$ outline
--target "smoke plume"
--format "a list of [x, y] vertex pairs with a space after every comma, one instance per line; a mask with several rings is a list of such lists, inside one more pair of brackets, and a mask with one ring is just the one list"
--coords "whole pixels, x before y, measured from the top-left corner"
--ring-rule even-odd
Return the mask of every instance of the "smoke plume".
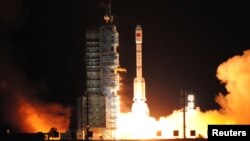
[[68, 129], [70, 122], [70, 108], [61, 105], [57, 103], [47, 103], [41, 100], [38, 100], [38, 96], [39, 91], [46, 92], [46, 90], [43, 90], [45, 86], [40, 86], [43, 84], [32, 84], [19, 72], [15, 69], [10, 67], [10, 65], [2, 67], [4, 63], [1, 61], [1, 78], [0, 85], [1, 101], [0, 99], [1, 105], [1, 111], [0, 109], [1, 116], [1, 120], [2, 120], [16, 130], [22, 132], [36, 132], [40, 131], [43, 132], [47, 132], [53, 127], [57, 128], [60, 131], [65, 131]]
[[[218, 110], [210, 110], [202, 112], [198, 106], [194, 111], [187, 111], [187, 130], [197, 130], [197, 133], [203, 136], [206, 136], [207, 126], [209, 124], [250, 124], [250, 113], [246, 107], [250, 107], [250, 74], [250, 50], [246, 50], [242, 55], [237, 55], [229, 59], [218, 66], [217, 71], [217, 77], [225, 86], [228, 93], [226, 94], [220, 93], [215, 97], [215, 101], [222, 107]], [[168, 130], [164, 128], [182, 129], [182, 114], [182, 110], [176, 110], [170, 115], [165, 117], [161, 117], [159, 123], [164, 126], [160, 129]], [[171, 125], [171, 123], [180, 123], [175, 125]]]
[[[215, 101], [222, 107], [218, 110], [210, 110], [203, 112], [197, 106], [196, 109], [186, 111], [186, 137], [193, 137], [188, 133], [192, 130], [196, 130], [196, 137], [207, 137], [207, 128], [209, 124], [250, 124], [250, 113], [247, 108], [250, 107], [250, 66], [250, 50], [246, 50], [242, 55], [237, 55], [229, 59], [221, 64], [217, 69], [217, 77], [225, 86], [228, 93], [226, 94], [220, 93], [215, 97]], [[161, 131], [161, 136], [157, 138], [161, 138], [182, 138], [183, 132], [183, 109], [178, 109], [173, 111], [171, 115], [160, 117], [159, 121], [152, 120], [152, 117], [146, 117], [135, 119], [131, 113], [121, 113], [121, 123], [119, 123], [119, 137], [124, 139], [129, 138], [134, 139], [141, 138], [139, 139], [146, 138], [148, 139], [153, 138], [157, 139], [156, 132]], [[178, 130], [180, 135], [177, 137], [173, 137], [173, 130]], [[131, 130], [133, 129], [139, 129], [136, 131], [143, 131], [143, 133], [147, 133], [147, 135]], [[139, 126], [134, 123], [144, 123]], [[144, 128], [149, 127], [151, 128]]]
[[[45, 81], [36, 80], [36, 81], [30, 79], [23, 71], [25, 69], [25, 65], [23, 65], [19, 59], [18, 55], [25, 60], [28, 58], [21, 53], [16, 53], [19, 51], [18, 48], [22, 48], [19, 50], [24, 50], [24, 47], [29, 45], [29, 36], [25, 34], [26, 24], [29, 19], [30, 15], [30, 4], [34, 4], [30, 1], [16, 0], [1, 0], [0, 3], [0, 73], [0, 124], [2, 124], [13, 130], [21, 132], [39, 132], [37, 131], [47, 132], [53, 127], [57, 128], [60, 131], [65, 131], [68, 127], [70, 123], [70, 108], [61, 105], [57, 103], [50, 103], [46, 102], [41, 99], [41, 95], [45, 95], [48, 93], [49, 89]], [[16, 38], [21, 35], [25, 36], [22, 41]]]
[[69, 119], [70, 117], [70, 109], [66, 108], [59, 104], [55, 103], [50, 104], [38, 102], [35, 103], [26, 101], [23, 97], [20, 97], [19, 101], [20, 103], [20, 107], [17, 112], [18, 117], [22, 118], [21, 119], [22, 126], [25, 131], [29, 131], [36, 132], [40, 131], [44, 132], [48, 132], [50, 128], [54, 127], [63, 132], [67, 130], [70, 123]]
[[41, 100], [41, 95], [45, 95], [48, 91], [48, 87], [44, 81], [33, 81], [28, 79], [21, 70], [22, 70], [16, 63], [15, 58], [11, 54], [10, 47], [14, 45], [7, 41], [0, 43], [0, 98], [0, 124], [6, 125], [13, 130], [20, 132], [36, 132], [40, 131], [43, 132], [47, 132], [53, 127], [57, 128], [60, 131], [64, 131], [68, 129], [70, 122], [70, 108], [61, 105], [57, 103], [49, 103]]
[[57, 103], [51, 103], [45, 102], [41, 100], [38, 100], [38, 93], [45, 92], [48, 90], [43, 90], [47, 87], [42, 83], [34, 84], [28, 81], [26, 77], [19, 71], [17, 67], [13, 65], [5, 59], [5, 61], [1, 60], [1, 67], [0, 74], [1, 72], [0, 91], [1, 98], [0, 100], [1, 104], [0, 108], [1, 120], [8, 124], [13, 129], [20, 132], [36, 132], [40, 131], [43, 132], [47, 132], [53, 127], [57, 128], [60, 131], [65, 131], [68, 129], [70, 122], [70, 108], [61, 105]]
[[250, 50], [246, 50], [248, 51], [244, 51], [243, 55], [238, 55], [231, 58], [227, 61], [221, 64], [218, 68], [217, 72], [217, 76], [225, 86], [228, 92], [229, 93], [225, 95], [221, 94], [216, 98], [216, 100], [220, 105], [222, 108], [221, 110], [226, 114], [231, 117], [231, 119], [236, 122], [234, 123], [239, 123], [243, 124], [250, 123], [250, 113], [246, 107], [250, 107], [250, 102], [249, 104], [250, 98]]

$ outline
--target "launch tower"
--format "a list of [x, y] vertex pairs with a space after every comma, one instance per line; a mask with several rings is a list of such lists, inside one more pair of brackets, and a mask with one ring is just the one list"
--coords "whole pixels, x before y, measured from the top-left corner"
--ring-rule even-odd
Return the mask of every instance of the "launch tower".
[[106, 6], [106, 13], [104, 17], [105, 24], [97, 29], [90, 29], [86, 31], [86, 69], [87, 87], [86, 92], [83, 96], [78, 99], [78, 126], [77, 139], [85, 139], [90, 137], [94, 140], [111, 140], [116, 139], [116, 135], [115, 131], [117, 127], [118, 115], [120, 111], [119, 104], [120, 104], [119, 99], [118, 92], [120, 83], [119, 80], [119, 71], [121, 70], [119, 62], [119, 55], [117, 51], [119, 44], [119, 35], [116, 27], [113, 22], [113, 17], [111, 13], [111, 6], [109, 2]]

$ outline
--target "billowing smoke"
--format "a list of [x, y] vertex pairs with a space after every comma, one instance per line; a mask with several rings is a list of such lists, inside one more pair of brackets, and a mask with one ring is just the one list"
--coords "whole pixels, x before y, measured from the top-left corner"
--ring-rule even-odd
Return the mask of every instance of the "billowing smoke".
[[70, 108], [64, 107], [62, 105], [55, 103], [50, 104], [46, 103], [37, 102], [35, 103], [26, 101], [24, 98], [20, 97], [19, 102], [20, 102], [20, 106], [17, 112], [18, 117], [21, 118], [21, 123], [23, 128], [26, 132], [29, 131], [36, 132], [40, 131], [44, 132], [48, 132], [50, 128], [54, 127], [58, 129], [60, 131], [64, 132], [68, 129], [70, 122], [69, 117], [70, 119]]
[[[16, 37], [16, 33], [23, 34], [21, 32], [25, 25], [29, 16], [29, 10], [30, 10], [26, 1], [20, 0], [1, 0], [0, 3], [0, 72], [0, 125], [1, 129], [3, 124], [7, 128], [11, 128], [11, 130], [22, 132], [39, 132], [37, 131], [47, 132], [53, 127], [57, 128], [60, 131], [65, 131], [69, 127], [70, 121], [70, 108], [61, 105], [57, 103], [50, 103], [46, 102], [41, 98], [48, 93], [49, 89], [44, 80], [31, 80], [23, 71], [25, 68], [23, 63], [21, 59], [20, 61], [17, 54], [18, 48], [21, 48], [26, 45], [24, 40], [23, 45], [18, 44]], [[27, 59], [24, 55], [22, 58]], [[20, 53], [19, 55], [21, 56], [24, 54]]]
[[[215, 98], [215, 101], [222, 107], [218, 110], [210, 110], [202, 112], [199, 107], [193, 110], [187, 110], [186, 115], [186, 137], [191, 137], [189, 133], [192, 129], [196, 131], [196, 137], [207, 137], [207, 125], [212, 124], [250, 124], [250, 113], [247, 107], [250, 107], [250, 54], [250, 50], [246, 50], [242, 55], [237, 55], [229, 59], [225, 62], [220, 65], [217, 70], [217, 76], [220, 81], [224, 84], [228, 93], [226, 94], [219, 93]], [[119, 123], [120, 129], [119, 133], [121, 138], [130, 138], [134, 139], [138, 138], [182, 138], [183, 132], [183, 109], [178, 109], [173, 111], [171, 115], [160, 117], [159, 121], [152, 120], [152, 117], [146, 117], [135, 119], [131, 113], [123, 114], [121, 118], [121, 123]], [[173, 134], [174, 129], [175, 130], [179, 131], [179, 137], [174, 137]], [[142, 131], [148, 135], [143, 135], [137, 132], [130, 129], [139, 129], [136, 131]], [[156, 136], [157, 131], [161, 131], [161, 136]], [[144, 123], [140, 126], [134, 123]], [[144, 128], [149, 127], [151, 128]]]
[[122, 90], [119, 91], [120, 99], [120, 111], [123, 112], [129, 112], [131, 109], [132, 102], [131, 99], [133, 98], [129, 97], [128, 92], [129, 94], [132, 90], [131, 87], [127, 86], [129, 85], [123, 84], [120, 89]]
[[[207, 124], [250, 124], [250, 113], [246, 107], [250, 107], [250, 74], [250, 50], [246, 50], [248, 51], [244, 51], [243, 55], [237, 55], [231, 58], [224, 62], [218, 67], [217, 72], [217, 76], [220, 81], [224, 84], [228, 93], [226, 94], [219, 93], [219, 95], [215, 98], [216, 102], [222, 107], [218, 110], [211, 110], [204, 112], [200, 111], [199, 107], [193, 111], [187, 112], [187, 129], [193, 130], [197, 130], [198, 133], [206, 137]], [[169, 126], [174, 129], [181, 129], [182, 123], [180, 122], [179, 128], [176, 124], [173, 128], [171, 123], [181, 121], [182, 119], [182, 110], [176, 110], [169, 116], [160, 118], [161, 125], [165, 125], [166, 127]]]
[[19, 70], [15, 65], [12, 65], [10, 59], [2, 54], [0, 63], [1, 67], [0, 74], [1, 72], [0, 91], [1, 101], [0, 108], [1, 120], [8, 124], [11, 128], [21, 132], [36, 132], [40, 131], [43, 132], [47, 132], [53, 127], [57, 128], [60, 131], [65, 131], [68, 129], [70, 122], [70, 108], [61, 105], [57, 103], [50, 103], [39, 100], [38, 94], [40, 94], [48, 91], [46, 84], [42, 83], [37, 83], [29, 81], [27, 79]]
[[227, 95], [220, 94], [216, 99], [216, 100], [220, 105], [222, 108], [221, 110], [232, 119], [235, 123], [239, 123], [243, 124], [250, 123], [250, 113], [248, 109], [245, 107], [250, 107], [250, 102], [249, 104], [250, 98], [250, 50], [244, 51], [244, 52], [242, 56], [238, 55], [231, 58], [227, 61], [221, 64], [218, 68], [217, 73], [217, 77], [222, 81], [220, 82], [224, 83], [228, 93]]

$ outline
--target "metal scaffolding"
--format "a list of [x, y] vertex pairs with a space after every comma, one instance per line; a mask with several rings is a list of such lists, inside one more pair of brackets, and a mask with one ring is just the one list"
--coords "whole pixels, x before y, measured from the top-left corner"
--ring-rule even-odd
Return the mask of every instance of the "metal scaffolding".
[[119, 44], [118, 33], [116, 30], [116, 26], [111, 24], [106, 24], [100, 28], [100, 33], [101, 61], [101, 75], [102, 73], [101, 82], [101, 89], [102, 93], [106, 96], [106, 129], [104, 133], [104, 137], [110, 139], [114, 139], [116, 138], [115, 131], [117, 127], [118, 115], [120, 110], [119, 109], [119, 98], [118, 94], [119, 86], [119, 74], [117, 70], [118, 67], [119, 69], [119, 55], [117, 51], [117, 48]]
[[120, 105], [118, 93], [120, 85], [120, 78], [119, 73], [121, 69], [119, 62], [119, 55], [117, 51], [119, 44], [119, 35], [113, 22], [113, 17], [111, 14], [111, 6], [109, 2], [106, 6], [106, 13], [104, 17], [105, 23], [100, 28], [92, 30], [87, 30], [86, 35], [86, 56], [85, 60], [86, 65], [87, 87], [85, 95], [78, 99], [78, 139], [84, 139], [83, 136], [89, 135], [85, 133], [89, 131], [94, 132], [91, 139], [98, 140], [112, 140], [116, 139], [116, 134], [115, 132], [118, 126], [118, 117], [120, 110]]
[[87, 86], [86, 93], [83, 97], [79, 98], [78, 107], [79, 111], [78, 116], [78, 130], [83, 130], [90, 129], [93, 133], [93, 139], [115, 139], [116, 137], [115, 130], [117, 129], [118, 117], [120, 111], [119, 102], [119, 98], [118, 93], [120, 84], [119, 80], [120, 80], [119, 72], [120, 68], [119, 59], [119, 55], [117, 51], [119, 44], [119, 35], [116, 29], [116, 26], [112, 24], [106, 24], [101, 26], [99, 30], [88, 30], [86, 33], [86, 66]]

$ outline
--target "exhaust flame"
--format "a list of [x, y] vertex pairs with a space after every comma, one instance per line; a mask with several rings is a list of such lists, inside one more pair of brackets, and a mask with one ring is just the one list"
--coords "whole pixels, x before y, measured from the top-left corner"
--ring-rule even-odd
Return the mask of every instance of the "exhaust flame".
[[[203, 137], [207, 138], [207, 124], [250, 124], [250, 113], [246, 107], [250, 107], [250, 98], [249, 94], [250, 88], [250, 50], [246, 50], [242, 56], [238, 55], [233, 57], [229, 59], [225, 62], [220, 65], [217, 70], [217, 77], [221, 82], [225, 84], [228, 94], [224, 95], [220, 93], [214, 100], [222, 107], [218, 110], [210, 110], [203, 113], [198, 106], [196, 109], [186, 111], [186, 138]], [[171, 115], [163, 116], [157, 121], [152, 117], [145, 115], [143, 116], [139, 114], [131, 113], [120, 113], [120, 119], [117, 132], [118, 138], [123, 139], [137, 139], [178, 138], [183, 138], [183, 109], [174, 110]], [[179, 136], [174, 136], [173, 133], [174, 129], [179, 131]], [[196, 136], [190, 136], [191, 129], [196, 131]], [[157, 135], [158, 131], [161, 133]]]

